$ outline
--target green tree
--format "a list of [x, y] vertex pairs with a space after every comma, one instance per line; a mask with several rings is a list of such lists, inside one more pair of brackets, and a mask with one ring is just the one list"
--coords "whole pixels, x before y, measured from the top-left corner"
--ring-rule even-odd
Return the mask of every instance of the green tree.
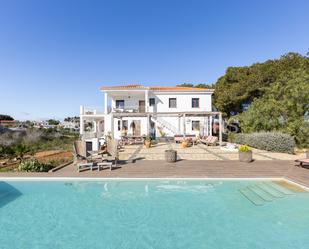
[[176, 86], [181, 87], [194, 87], [194, 85], [190, 83], [181, 83], [183, 84], [179, 84]]
[[195, 85], [190, 83], [184, 83], [176, 85], [179, 87], [188, 87], [203, 88], [214, 88], [214, 87], [213, 85], [203, 84], [205, 83], [200, 83]]
[[57, 125], [61, 122], [60, 121], [52, 119], [49, 119], [48, 122], [49, 125]]
[[196, 85], [193, 87], [200, 88], [206, 88], [211, 89], [215, 87], [213, 85], [203, 84], [205, 83], [201, 83]]
[[0, 120], [6, 120], [10, 121], [14, 120], [14, 118], [8, 115], [0, 114]]
[[239, 115], [240, 124], [242, 131], [246, 132], [265, 131], [280, 131], [294, 136], [297, 144], [303, 147], [309, 147], [309, 126], [308, 121], [305, 120], [305, 115], [309, 108], [309, 71], [300, 68], [300, 69], [284, 73], [268, 88], [264, 90], [265, 92], [262, 98], [255, 98], [248, 110]]
[[226, 72], [225, 75], [219, 78], [215, 85], [214, 102], [215, 106], [228, 117], [240, 113], [244, 111], [243, 104], [251, 104], [254, 99], [262, 97], [267, 89], [284, 74], [300, 69], [304, 70], [308, 72], [309, 64], [309, 58], [296, 53], [289, 53], [276, 60], [269, 60], [263, 63], [257, 63], [247, 67], [229, 67]]

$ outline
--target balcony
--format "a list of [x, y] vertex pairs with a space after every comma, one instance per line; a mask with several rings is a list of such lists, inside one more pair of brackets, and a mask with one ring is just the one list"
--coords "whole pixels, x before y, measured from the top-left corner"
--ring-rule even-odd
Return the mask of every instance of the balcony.
[[112, 112], [115, 113], [145, 113], [145, 106], [137, 106], [139, 105], [130, 106], [124, 105], [126, 106], [121, 106], [112, 108]]
[[89, 107], [81, 106], [80, 109], [80, 114], [83, 115], [102, 115], [106, 114], [104, 112], [104, 108], [102, 107]]
[[87, 131], [89, 132], [84, 132], [82, 135], [81, 133], [82, 139], [88, 139], [99, 138], [103, 138], [104, 136], [104, 132], [91, 132]]

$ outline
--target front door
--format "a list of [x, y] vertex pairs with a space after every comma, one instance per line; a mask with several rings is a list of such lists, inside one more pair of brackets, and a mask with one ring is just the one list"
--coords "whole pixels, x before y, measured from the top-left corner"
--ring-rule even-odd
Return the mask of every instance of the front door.
[[145, 111], [145, 101], [144, 100], [140, 100], [139, 103], [139, 111], [140, 113], [144, 113]]

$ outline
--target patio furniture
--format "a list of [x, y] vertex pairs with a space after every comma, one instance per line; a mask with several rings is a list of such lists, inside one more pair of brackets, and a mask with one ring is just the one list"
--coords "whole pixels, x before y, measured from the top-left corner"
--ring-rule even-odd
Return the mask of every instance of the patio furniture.
[[86, 151], [90, 154], [90, 158], [89, 156], [91, 162], [101, 162], [103, 158], [103, 154], [107, 152], [107, 151], [105, 148], [104, 150], [94, 151]]
[[183, 135], [174, 135], [174, 139], [175, 143], [179, 143], [183, 141]]
[[309, 165], [309, 158], [306, 158], [302, 159], [298, 159], [294, 161], [297, 162], [298, 162], [300, 167], [302, 167], [304, 165]]
[[78, 140], [73, 143], [74, 160], [73, 164], [78, 166], [77, 167], [77, 169], [79, 173], [81, 169], [89, 169], [93, 166], [93, 162], [91, 162], [91, 158], [87, 156], [86, 148], [86, 144], [84, 141]]
[[127, 136], [128, 142], [130, 145], [136, 144], [140, 144], [143, 143], [143, 139], [142, 136], [138, 136], [131, 135]]
[[209, 136], [205, 139], [200, 139], [200, 142], [208, 146], [209, 145], [216, 145], [218, 141], [218, 138], [214, 136]]
[[106, 165], [110, 170], [110, 172], [113, 168], [113, 166], [112, 162], [100, 162], [102, 163], [97, 163], [98, 168], [97, 166], [98, 171], [102, 170], [100, 169], [102, 168], [103, 170]]
[[92, 161], [91, 163], [77, 163], [77, 169], [79, 173], [81, 170], [89, 169], [93, 170], [94, 163], [93, 165]]
[[103, 154], [102, 159], [102, 160], [113, 161], [115, 162], [115, 167], [117, 166], [117, 162], [119, 155], [118, 145], [118, 141], [114, 139], [110, 139], [107, 141], [106, 154]]
[[197, 143], [198, 139], [196, 135], [192, 134], [187, 134], [184, 136], [185, 135], [176, 134], [178, 135], [174, 135], [174, 139], [175, 143], [179, 143], [185, 141], [183, 140], [188, 140], [194, 144]]

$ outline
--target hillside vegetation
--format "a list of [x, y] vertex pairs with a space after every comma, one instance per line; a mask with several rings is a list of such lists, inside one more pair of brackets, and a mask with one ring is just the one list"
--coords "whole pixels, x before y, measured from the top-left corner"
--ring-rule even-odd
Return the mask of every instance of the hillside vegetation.
[[[289, 53], [276, 60], [270, 60], [263, 63], [257, 63], [247, 67], [232, 67], [228, 68], [225, 75], [220, 78], [215, 85], [214, 105], [228, 118], [235, 115], [240, 122], [241, 131], [248, 133], [263, 131], [278, 131], [292, 135], [295, 139], [296, 143], [301, 147], [308, 147], [309, 143], [309, 123], [305, 119], [306, 113], [308, 116], [309, 104], [309, 57], [294, 53]], [[243, 108], [244, 104], [249, 106], [248, 111]]]

